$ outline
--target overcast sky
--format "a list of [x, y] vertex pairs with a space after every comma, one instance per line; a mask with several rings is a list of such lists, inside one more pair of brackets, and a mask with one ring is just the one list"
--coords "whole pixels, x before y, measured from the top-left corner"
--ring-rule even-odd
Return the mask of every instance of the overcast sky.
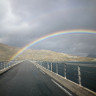
[[[82, 29], [92, 30], [96, 30], [96, 0], [0, 0], [0, 42], [6, 44], [13, 46], [22, 47], [34, 40], [48, 34], [63, 30]], [[71, 54], [83, 56], [87, 56], [89, 54], [95, 54], [96, 50], [96, 35], [89, 34], [83, 35], [85, 34], [68, 34], [66, 35], [58, 36], [53, 38], [47, 39], [31, 47], [33, 49], [44, 49]]]

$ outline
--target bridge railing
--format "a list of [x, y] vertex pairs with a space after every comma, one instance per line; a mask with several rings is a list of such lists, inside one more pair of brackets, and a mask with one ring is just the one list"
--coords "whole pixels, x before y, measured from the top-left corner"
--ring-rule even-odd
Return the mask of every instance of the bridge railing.
[[9, 61], [11, 62], [7, 61], [0, 61], [0, 70], [2, 70], [9, 67], [18, 62], [19, 61]]
[[94, 85], [96, 81], [96, 64], [85, 64], [87, 63], [83, 64], [85, 63], [81, 64], [79, 63], [75, 64], [77, 63], [74, 63], [70, 62], [72, 63], [68, 62], [44, 62], [38, 61], [40, 62], [36, 62], [39, 64], [43, 67], [51, 71], [51, 72], [55, 72], [57, 74], [62, 76], [66, 79], [68, 79], [76, 83], [81, 86], [84, 86], [94, 91], [96, 91], [96, 85]]

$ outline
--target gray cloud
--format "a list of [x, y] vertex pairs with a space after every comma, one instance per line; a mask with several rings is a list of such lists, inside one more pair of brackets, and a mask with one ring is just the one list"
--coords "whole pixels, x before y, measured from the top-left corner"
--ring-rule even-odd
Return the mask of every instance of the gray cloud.
[[[17, 46], [22, 47], [29, 43], [30, 42], [48, 34], [63, 30], [82, 29], [96, 30], [96, 0], [14, 0], [16, 1], [10, 0], [1, 0], [0, 3], [0, 13], [0, 42], [3, 43], [13, 46]], [[81, 34], [69, 34], [65, 35], [64, 35], [48, 39], [41, 42], [36, 45], [32, 46], [32, 49], [45, 49], [72, 54], [77, 55], [85, 56], [89, 54], [93, 54], [96, 50], [96, 42], [95, 44], [96, 39], [96, 35], [92, 35], [86, 34], [87, 35]]]

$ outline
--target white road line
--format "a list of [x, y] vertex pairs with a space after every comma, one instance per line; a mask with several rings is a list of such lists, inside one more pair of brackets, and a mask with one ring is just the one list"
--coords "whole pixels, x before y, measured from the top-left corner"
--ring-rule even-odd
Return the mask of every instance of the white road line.
[[44, 74], [45, 74], [41, 69], [40, 71]]
[[38, 66], [35, 67], [38, 69]]
[[51, 79], [53, 83], [54, 83], [67, 94], [70, 96], [74, 96], [69, 92], [56, 82], [52, 79]]

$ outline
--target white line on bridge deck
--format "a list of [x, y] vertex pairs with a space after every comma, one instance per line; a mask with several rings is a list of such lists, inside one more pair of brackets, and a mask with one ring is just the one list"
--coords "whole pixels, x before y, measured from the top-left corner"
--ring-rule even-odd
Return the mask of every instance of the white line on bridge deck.
[[40, 71], [44, 74], [46, 73], [41, 70]]
[[50, 80], [54, 83], [67, 94], [70, 96], [74, 96], [69, 92], [56, 82], [52, 79]]

